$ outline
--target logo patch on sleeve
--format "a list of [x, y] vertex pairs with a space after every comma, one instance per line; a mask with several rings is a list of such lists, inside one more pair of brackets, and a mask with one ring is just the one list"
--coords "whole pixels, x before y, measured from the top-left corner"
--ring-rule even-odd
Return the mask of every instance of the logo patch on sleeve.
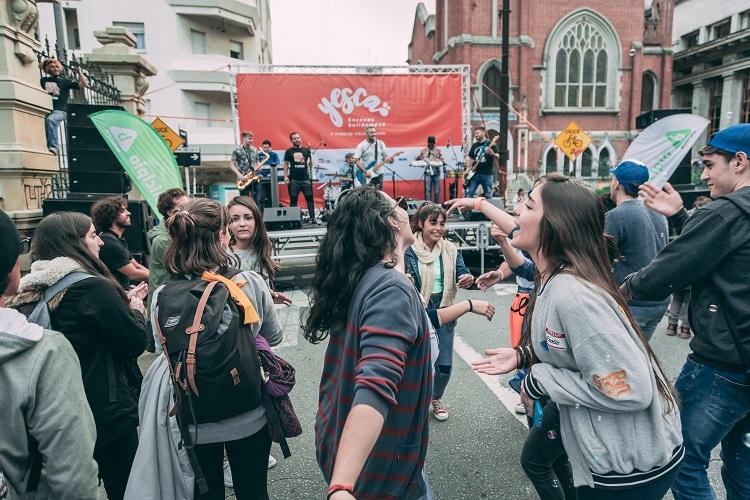
[[567, 349], [567, 338], [565, 334], [560, 332], [556, 332], [548, 327], [545, 327], [546, 342], [549, 348], [553, 349], [562, 350]]

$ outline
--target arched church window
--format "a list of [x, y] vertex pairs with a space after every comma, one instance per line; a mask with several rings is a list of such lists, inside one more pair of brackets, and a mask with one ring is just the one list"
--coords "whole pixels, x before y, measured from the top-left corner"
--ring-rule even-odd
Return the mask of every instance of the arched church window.
[[545, 159], [545, 172], [548, 174], [557, 172], [557, 154], [555, 148], [550, 148], [546, 154]]
[[500, 103], [501, 73], [499, 68], [493, 64], [485, 71], [482, 80], [482, 104], [484, 108], [500, 107]]
[[611, 157], [609, 149], [605, 147], [605, 148], [601, 150], [599, 154], [597, 174], [600, 179], [608, 178], [610, 176], [609, 171], [611, 167]]

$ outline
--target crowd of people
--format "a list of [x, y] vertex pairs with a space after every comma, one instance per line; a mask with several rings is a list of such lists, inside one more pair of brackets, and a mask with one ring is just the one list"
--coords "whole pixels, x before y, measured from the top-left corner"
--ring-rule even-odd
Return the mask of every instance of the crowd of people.
[[[480, 374], [511, 374], [530, 428], [519, 461], [540, 499], [661, 499], [670, 489], [677, 500], [716, 498], [706, 473], [712, 450], [721, 443], [722, 477], [728, 499], [750, 498], [750, 159], [750, 123], [720, 131], [701, 149], [703, 173], [712, 200], [701, 200], [689, 216], [679, 194], [668, 184], [661, 190], [649, 184], [648, 166], [630, 159], [612, 169], [611, 195], [616, 207], [606, 213], [599, 195], [573, 178], [555, 174], [540, 177], [528, 193], [519, 191], [513, 215], [478, 197], [454, 199], [442, 206], [426, 200], [410, 218], [404, 202], [368, 185], [347, 191], [332, 212], [316, 259], [308, 312], [302, 319], [302, 334], [312, 343], [327, 341], [315, 423], [315, 453], [331, 499], [430, 499], [433, 493], [424, 467], [429, 440], [429, 421], [449, 418], [444, 396], [451, 376], [455, 321], [469, 312], [492, 320], [496, 309], [486, 300], [457, 301], [458, 288], [486, 289], [515, 274], [518, 290], [509, 314], [510, 346], [491, 349], [471, 367]], [[152, 249], [148, 267], [131, 256], [124, 234], [131, 221], [126, 199], [117, 196], [98, 200], [90, 215], [60, 211], [42, 219], [32, 238], [22, 238], [8, 215], [0, 211], [0, 384], [4, 389], [0, 405], [0, 498], [94, 499], [101, 481], [110, 500], [154, 498], [224, 499], [224, 485], [233, 485], [237, 499], [268, 499], [267, 470], [276, 462], [269, 454], [273, 441], [288, 455], [287, 440], [301, 431], [288, 395], [294, 384], [294, 369], [271, 349], [284, 338], [276, 307], [292, 301], [274, 288], [278, 269], [257, 203], [244, 195], [225, 205], [172, 189], [159, 196], [158, 207], [163, 222], [148, 234]], [[482, 211], [505, 258], [501, 266], [474, 279], [454, 244], [444, 238], [446, 221], [450, 212]], [[670, 295], [673, 301], [665, 334], [691, 338], [691, 352], [674, 386], [648, 342], [668, 309]], [[136, 360], [147, 348], [159, 354], [143, 376]], [[32, 252], [31, 272], [21, 277], [22, 254]], [[681, 234], [668, 243], [669, 225]], [[484, 184], [483, 173], [477, 171], [475, 185]], [[689, 301], [687, 320], [680, 308]]]

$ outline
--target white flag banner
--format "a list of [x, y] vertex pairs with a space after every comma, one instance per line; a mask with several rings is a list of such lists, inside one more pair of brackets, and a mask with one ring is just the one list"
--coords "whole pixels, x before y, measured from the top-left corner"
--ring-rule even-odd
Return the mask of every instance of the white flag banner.
[[643, 130], [627, 149], [623, 159], [630, 159], [640, 161], [649, 167], [649, 182], [658, 189], [662, 188], [674, 172], [684, 156], [688, 154], [700, 135], [710, 122], [706, 118], [691, 114], [675, 114], [658, 120]]

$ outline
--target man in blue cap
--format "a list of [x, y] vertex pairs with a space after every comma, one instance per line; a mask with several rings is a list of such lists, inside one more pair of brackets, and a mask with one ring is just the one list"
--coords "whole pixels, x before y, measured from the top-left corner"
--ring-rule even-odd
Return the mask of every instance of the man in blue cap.
[[701, 150], [704, 168], [701, 178], [707, 185], [714, 201], [696, 210], [689, 219], [678, 193], [667, 184], [662, 192], [647, 184], [641, 187], [647, 205], [669, 217], [681, 234], [661, 252], [650, 265], [626, 279], [622, 290], [637, 300], [658, 300], [686, 287], [691, 287], [690, 322], [694, 337], [690, 344], [692, 351], [675, 384], [680, 396], [685, 457], [672, 490], [676, 499], [716, 499], [706, 473], [712, 450], [721, 443], [722, 476], [728, 499], [750, 498], [750, 159], [750, 124], [739, 124], [717, 132]]
[[[649, 173], [647, 166], [639, 161], [626, 159], [610, 170], [612, 177], [610, 188], [610, 196], [617, 206], [605, 214], [605, 231], [616, 239], [620, 256], [614, 266], [614, 275], [617, 285], [621, 284], [627, 276], [647, 266], [668, 243], [668, 224], [665, 216], [647, 208], [638, 196], [639, 186], [648, 181]], [[631, 312], [647, 339], [651, 338], [656, 327], [663, 318], [669, 303], [669, 298], [658, 300], [630, 300], [628, 304]]]

